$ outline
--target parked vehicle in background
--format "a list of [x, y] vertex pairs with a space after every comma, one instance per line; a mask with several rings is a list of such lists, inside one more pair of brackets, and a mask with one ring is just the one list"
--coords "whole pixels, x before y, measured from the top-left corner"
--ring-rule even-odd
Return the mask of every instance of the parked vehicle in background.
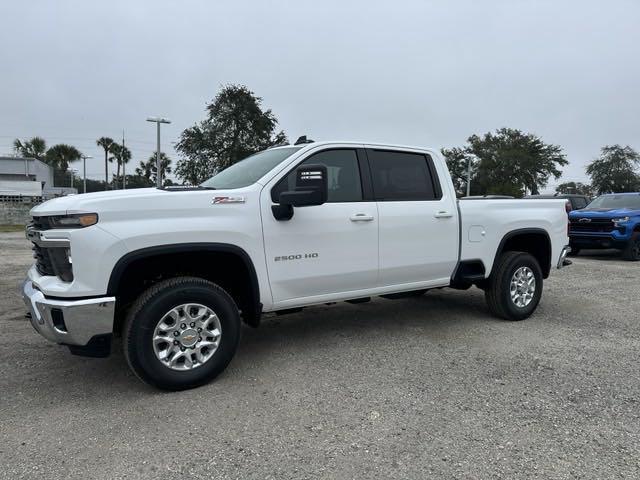
[[605, 249], [614, 248], [622, 251], [623, 258], [634, 261], [640, 260], [640, 193], [619, 193], [602, 195], [591, 202], [586, 208], [570, 212], [569, 217], [570, 222], [569, 231], [571, 254], [576, 255], [582, 249]]
[[469, 289], [473, 284], [484, 290], [490, 312], [507, 320], [524, 320], [534, 312], [542, 295], [543, 282], [554, 269], [564, 267], [568, 244], [566, 215], [560, 199], [531, 202], [509, 199], [459, 202], [445, 162], [436, 150], [343, 142], [326, 142], [267, 149], [227, 168], [199, 186], [188, 188], [152, 188], [85, 194], [54, 199], [32, 209], [33, 222], [26, 231], [34, 246], [36, 263], [30, 270], [22, 291], [35, 329], [49, 340], [69, 346], [75, 354], [108, 356], [114, 332], [123, 336], [125, 357], [133, 371], [144, 381], [165, 389], [183, 389], [203, 384], [221, 373], [235, 354], [242, 322], [258, 327], [263, 312], [285, 313], [311, 305], [340, 301], [362, 303], [374, 296], [420, 295], [432, 288]]
[[584, 208], [591, 202], [591, 198], [585, 195], [573, 194], [556, 194], [552, 195], [528, 195], [523, 198], [528, 199], [567, 199], [566, 208], [567, 212]]

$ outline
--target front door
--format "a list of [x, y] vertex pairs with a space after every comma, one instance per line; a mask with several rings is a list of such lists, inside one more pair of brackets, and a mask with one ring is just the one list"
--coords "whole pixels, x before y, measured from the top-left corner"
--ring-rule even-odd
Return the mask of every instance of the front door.
[[[363, 150], [353, 148], [334, 148], [311, 154], [292, 168], [290, 172], [280, 179], [272, 181], [262, 192], [261, 201], [263, 228], [267, 266], [274, 304], [283, 308], [314, 300], [319, 302], [341, 297], [349, 298], [348, 292], [375, 287], [378, 273], [378, 222], [377, 205], [367, 194], [367, 184], [363, 184], [360, 172], [365, 163]], [[328, 201], [324, 205], [295, 208], [293, 217], [286, 221], [276, 221], [270, 208], [278, 199], [282, 191], [293, 190], [295, 183], [295, 168], [303, 163], [326, 165], [328, 178]]]

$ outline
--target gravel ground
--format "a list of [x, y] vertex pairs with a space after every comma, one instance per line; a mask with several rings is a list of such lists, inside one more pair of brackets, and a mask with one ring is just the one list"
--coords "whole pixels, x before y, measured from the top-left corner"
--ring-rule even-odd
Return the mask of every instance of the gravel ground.
[[359, 305], [341, 304], [312, 308], [294, 315], [266, 318], [259, 330], [245, 328], [239, 351], [226, 372], [210, 385], [180, 393], [160, 393], [140, 383], [129, 371], [119, 349], [109, 359], [88, 359], [71, 356], [65, 348], [47, 343], [27, 324], [18, 288], [32, 256], [22, 233], [1, 233], [0, 238], [0, 460], [0, 478], [236, 478], [241, 479], [328, 478], [640, 478], [640, 348], [638, 264], [624, 262], [611, 254], [578, 257], [573, 266], [556, 273], [545, 283], [545, 296], [534, 317], [514, 324], [489, 317], [481, 291], [433, 291], [420, 298], [394, 301], [382, 299]]

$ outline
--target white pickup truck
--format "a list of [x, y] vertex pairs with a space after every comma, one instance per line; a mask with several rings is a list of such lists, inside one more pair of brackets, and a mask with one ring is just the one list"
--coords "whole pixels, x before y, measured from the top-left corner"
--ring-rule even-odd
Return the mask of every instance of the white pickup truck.
[[160, 388], [176, 390], [199, 386], [220, 374], [232, 359], [239, 341], [242, 322], [258, 327], [262, 313], [295, 311], [305, 306], [339, 301], [362, 302], [373, 296], [395, 297], [422, 294], [428, 289], [446, 287], [466, 289], [474, 285], [484, 290], [490, 312], [507, 320], [520, 320], [532, 315], [542, 296], [543, 281], [553, 269], [563, 267], [568, 250], [567, 221], [564, 200], [457, 200], [446, 164], [436, 150], [350, 142], [322, 142], [274, 148], [256, 154], [220, 172], [198, 187], [126, 190], [78, 195], [50, 200], [34, 208], [26, 236], [32, 241], [36, 259], [22, 288], [32, 325], [46, 339], [69, 347], [72, 353], [90, 356], [108, 356], [113, 336], [122, 336], [125, 355], [132, 370], [144, 381]]

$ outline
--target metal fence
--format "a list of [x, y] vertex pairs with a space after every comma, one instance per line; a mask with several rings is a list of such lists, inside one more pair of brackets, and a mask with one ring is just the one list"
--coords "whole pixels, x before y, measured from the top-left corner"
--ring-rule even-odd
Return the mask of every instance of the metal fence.
[[34, 206], [43, 202], [45, 200], [41, 197], [29, 196], [14, 196], [0, 195], [0, 202], [10, 204], [19, 204], [30, 205]]

